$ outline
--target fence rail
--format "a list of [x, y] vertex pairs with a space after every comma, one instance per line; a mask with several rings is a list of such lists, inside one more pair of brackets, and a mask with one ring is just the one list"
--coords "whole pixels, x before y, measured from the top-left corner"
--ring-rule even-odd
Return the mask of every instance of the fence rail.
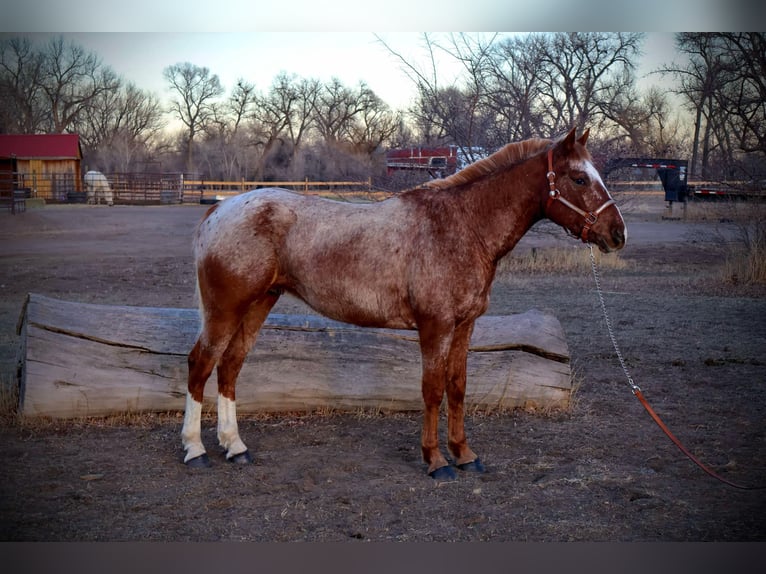
[[19, 172], [14, 174], [14, 183], [16, 190], [26, 198], [44, 198], [47, 202], [60, 203], [77, 201], [83, 196], [81, 183], [72, 173], [58, 174], [30, 174]]
[[376, 198], [390, 194], [386, 192], [373, 191], [371, 177], [364, 181], [331, 181], [321, 182], [311, 181], [307, 179], [300, 181], [260, 181], [236, 180], [224, 181], [184, 180], [184, 201], [201, 201], [199, 202], [213, 201], [253, 189], [265, 187], [283, 187], [309, 195], [345, 197], [350, 198]]
[[219, 181], [196, 179], [187, 179], [180, 173], [162, 174], [140, 173], [104, 173], [108, 187], [89, 185], [87, 176], [85, 182], [78, 182], [69, 174], [30, 174], [14, 172], [9, 180], [18, 193], [28, 198], [40, 198], [49, 203], [95, 203], [134, 204], [209, 203], [259, 187], [284, 187], [309, 195], [366, 199], [377, 199], [391, 194], [373, 190], [371, 178], [364, 181], [328, 181], [322, 182], [305, 180], [299, 181], [259, 181], [239, 180]]
[[[221, 199], [253, 189], [267, 187], [284, 187], [306, 195], [315, 195], [346, 200], [375, 201], [391, 196], [396, 192], [374, 189], [371, 178], [363, 181], [316, 181], [302, 180], [280, 181], [222, 180], [187, 179], [182, 173], [153, 174], [149, 173], [105, 173], [106, 188], [93, 188], [92, 184], [76, 180], [72, 174], [28, 174], [20, 172], [4, 172], [8, 177], [3, 178], [9, 191], [4, 196], [21, 198], [40, 198], [49, 203], [97, 203], [134, 204], [213, 203]], [[658, 179], [606, 181], [612, 192], [624, 194], [659, 195], [663, 193], [662, 183]], [[703, 192], [712, 193], [707, 187], [727, 196], [731, 195], [733, 183], [724, 188], [711, 182], [694, 182], [689, 182]], [[746, 190], [747, 197], [764, 197], [765, 193], [761, 190]], [[14, 202], [3, 202], [3, 206], [14, 208]]]

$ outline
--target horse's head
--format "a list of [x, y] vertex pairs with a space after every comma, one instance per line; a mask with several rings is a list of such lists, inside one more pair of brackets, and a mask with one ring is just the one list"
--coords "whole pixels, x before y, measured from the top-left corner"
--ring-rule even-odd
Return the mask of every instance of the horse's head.
[[575, 139], [575, 128], [563, 138], [555, 142], [547, 151], [548, 172], [547, 176], [549, 184], [544, 203], [544, 212], [546, 217], [583, 241], [597, 245], [603, 253], [621, 249], [625, 245], [627, 234], [625, 223], [619, 210], [608, 192], [585, 147], [589, 132], [587, 129], [579, 139]]

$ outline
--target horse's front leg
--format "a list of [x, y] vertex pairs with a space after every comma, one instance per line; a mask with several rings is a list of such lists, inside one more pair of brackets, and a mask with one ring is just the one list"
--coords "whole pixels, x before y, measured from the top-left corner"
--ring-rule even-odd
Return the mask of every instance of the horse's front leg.
[[427, 472], [432, 478], [440, 480], [454, 480], [456, 475], [439, 448], [438, 429], [439, 412], [446, 386], [448, 360], [452, 337], [452, 325], [448, 326], [430, 322], [419, 326], [419, 333], [422, 358], [422, 394], [424, 402], [424, 413], [421, 443], [423, 458], [428, 466]]
[[450, 451], [455, 458], [455, 464], [462, 470], [478, 472], [484, 472], [484, 467], [476, 454], [469, 448], [464, 430], [466, 379], [467, 357], [470, 341], [474, 326], [474, 321], [469, 321], [458, 326], [455, 331], [449, 355], [447, 371], [448, 425], [448, 446]]

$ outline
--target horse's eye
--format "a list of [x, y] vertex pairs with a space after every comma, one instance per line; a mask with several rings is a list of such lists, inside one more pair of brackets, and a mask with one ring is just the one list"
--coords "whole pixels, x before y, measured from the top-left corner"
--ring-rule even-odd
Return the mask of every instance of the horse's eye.
[[582, 186], [583, 186], [586, 184], [586, 180], [584, 178], [578, 177], [580, 178], [575, 178], [574, 181], [577, 185]]

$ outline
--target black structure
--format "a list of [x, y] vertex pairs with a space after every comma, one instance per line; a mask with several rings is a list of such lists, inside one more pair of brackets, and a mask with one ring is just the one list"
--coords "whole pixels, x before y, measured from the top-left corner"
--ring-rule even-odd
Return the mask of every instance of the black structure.
[[688, 165], [688, 160], [644, 158], [616, 158], [608, 163], [604, 171], [605, 176], [613, 170], [621, 168], [634, 168], [655, 169], [662, 183], [665, 194], [665, 201], [671, 202], [686, 202], [688, 195], [687, 175]]

